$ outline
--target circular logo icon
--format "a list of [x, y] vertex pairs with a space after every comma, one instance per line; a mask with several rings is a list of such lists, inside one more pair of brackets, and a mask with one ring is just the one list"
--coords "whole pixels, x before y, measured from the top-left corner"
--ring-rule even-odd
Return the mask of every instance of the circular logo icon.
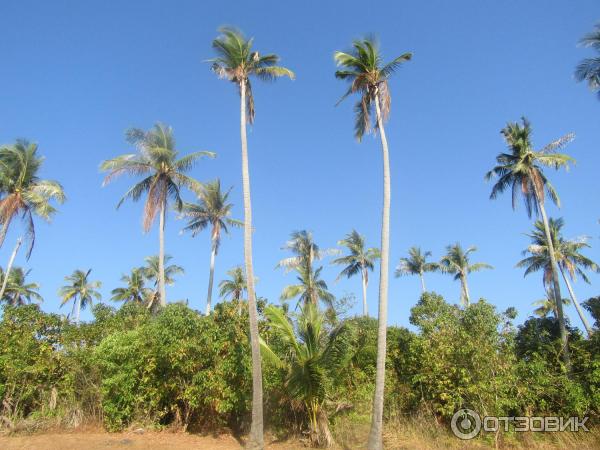
[[461, 409], [454, 414], [451, 420], [451, 428], [455, 436], [463, 440], [467, 440], [472, 439], [478, 435], [481, 429], [481, 419], [478, 413], [469, 409]]

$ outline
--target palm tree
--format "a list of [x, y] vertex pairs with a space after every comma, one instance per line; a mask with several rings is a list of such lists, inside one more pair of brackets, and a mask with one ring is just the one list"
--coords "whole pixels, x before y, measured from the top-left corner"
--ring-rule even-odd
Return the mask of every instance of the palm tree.
[[467, 280], [468, 273], [476, 272], [485, 269], [494, 269], [491, 265], [484, 263], [477, 263], [471, 264], [469, 260], [469, 255], [478, 249], [474, 246], [470, 246], [465, 251], [458, 242], [457, 244], [446, 246], [447, 254], [440, 260], [439, 267], [443, 273], [453, 274], [455, 280], [460, 280], [461, 284], [461, 302], [466, 308], [470, 303], [470, 297]]
[[164, 235], [166, 212], [169, 200], [173, 200], [178, 211], [182, 208], [183, 202], [180, 195], [180, 190], [183, 185], [196, 192], [200, 191], [201, 185], [197, 180], [185, 175], [200, 158], [205, 156], [214, 157], [215, 153], [203, 151], [195, 152], [178, 159], [172, 128], [157, 122], [153, 129], [146, 131], [134, 128], [128, 130], [126, 134], [128, 142], [138, 147], [140, 153], [123, 155], [104, 161], [101, 165], [101, 170], [109, 172], [102, 185], [106, 185], [116, 177], [125, 174], [146, 177], [129, 189], [119, 202], [117, 208], [127, 199], [139, 200], [143, 194], [147, 193], [143, 217], [143, 228], [147, 233], [159, 213], [159, 290], [161, 307], [166, 305], [165, 277], [164, 272]]
[[288, 250], [292, 252], [294, 256], [282, 259], [275, 267], [282, 268], [287, 272], [293, 270], [297, 272], [297, 279], [299, 283], [285, 287], [281, 295], [281, 300], [288, 300], [300, 296], [299, 303], [305, 303], [310, 302], [317, 305], [319, 300], [323, 301], [330, 309], [333, 305], [334, 297], [328, 290], [326, 282], [319, 278], [323, 267], [314, 268], [314, 262], [323, 259], [325, 256], [339, 253], [339, 251], [334, 249], [321, 249], [314, 241], [312, 234], [305, 230], [293, 232], [290, 238], [282, 248], [284, 250]]
[[[547, 289], [545, 298], [533, 302], [533, 305], [538, 307], [533, 312], [539, 317], [544, 318], [548, 316], [552, 312], [555, 318], [557, 317], [557, 309], [555, 305], [551, 291]], [[563, 305], [566, 306], [570, 305], [571, 301], [567, 298], [563, 298]]]
[[14, 267], [7, 277], [0, 267], [0, 279], [7, 280], [5, 290], [0, 300], [1, 300], [12, 306], [19, 306], [36, 301], [42, 302], [43, 300], [42, 296], [37, 292], [40, 287], [38, 283], [27, 283], [26, 278], [31, 271], [32, 270], [25, 271], [19, 267]]
[[422, 252], [420, 247], [411, 247], [408, 251], [409, 256], [401, 258], [395, 272], [395, 276], [398, 277], [405, 275], [419, 275], [423, 293], [427, 292], [424, 277], [424, 272], [433, 272], [439, 270], [439, 265], [436, 263], [430, 263], [426, 260], [431, 256], [431, 252], [429, 251]]
[[532, 128], [528, 120], [522, 117], [522, 125], [515, 123], [509, 123], [501, 131], [508, 146], [509, 153], [501, 153], [496, 157], [497, 165], [484, 176], [488, 180], [499, 177], [492, 189], [489, 199], [494, 199], [500, 194], [509, 188], [512, 192], [512, 206], [515, 210], [519, 193], [523, 198], [528, 216], [531, 217], [533, 213], [541, 215], [550, 252], [554, 300], [557, 306], [558, 318], [563, 351], [563, 358], [569, 373], [571, 366], [567, 338], [567, 333], [563, 311], [557, 266], [545, 206], [545, 198], [547, 194], [558, 207], [560, 203], [558, 194], [544, 174], [543, 167], [551, 167], [557, 170], [563, 167], [567, 169], [569, 164], [574, 161], [569, 155], [556, 153], [574, 138], [574, 134], [568, 134], [552, 142], [538, 151], [534, 150], [531, 141]]
[[338, 245], [345, 247], [349, 250], [348, 255], [336, 259], [331, 263], [345, 266], [339, 275], [338, 279], [343, 276], [350, 278], [359, 273], [361, 273], [363, 297], [363, 315], [368, 316], [367, 296], [368, 278], [368, 271], [374, 269], [374, 261], [380, 257], [379, 249], [375, 248], [365, 248], [365, 241], [364, 236], [360, 235], [356, 230], [352, 230], [344, 239], [338, 241]]
[[101, 286], [101, 281], [89, 281], [88, 278], [91, 272], [91, 268], [86, 272], [79, 270], [75, 270], [70, 276], [66, 276], [65, 279], [69, 284], [64, 286], [59, 289], [58, 294], [62, 300], [60, 307], [73, 300], [73, 304], [72, 315], [74, 312], [76, 325], [79, 325], [80, 314], [80, 310], [92, 304], [93, 298], [100, 300], [102, 295], [97, 291]]
[[[3, 243], [10, 225], [15, 217], [20, 216], [25, 223], [26, 230], [25, 235], [30, 243], [25, 257], [29, 259], [35, 243], [35, 225], [33, 217], [35, 215], [49, 222], [56, 211], [51, 203], [52, 199], [61, 204], [65, 201], [65, 197], [62, 186], [56, 181], [40, 179], [38, 175], [44, 158], [37, 156], [37, 145], [24, 140], [17, 140], [15, 145], [0, 147], [0, 192], [2, 196], [0, 200], [0, 248]], [[6, 269], [9, 278], [13, 262], [21, 244], [22, 240], [18, 238]], [[0, 299], [4, 295], [5, 283], [0, 290]]]
[[[575, 77], [578, 82], [585, 81], [592, 92], [597, 92], [600, 99], [600, 57], [584, 58], [575, 69]], [[600, 24], [597, 24], [593, 32], [587, 34], [580, 40], [580, 44], [585, 47], [591, 47], [598, 53], [600, 53]]]
[[[590, 259], [580, 253], [581, 249], [590, 247], [585, 237], [575, 240], [569, 240], [562, 237], [561, 232], [565, 221], [561, 218], [557, 219], [549, 218], [549, 226], [557, 264], [579, 316], [589, 337], [593, 333], [592, 328], [586, 318], [583, 311], [578, 302], [569, 279], [569, 276], [573, 281], [578, 274], [588, 284], [589, 280], [583, 269], [600, 272], [598, 265]], [[526, 268], [524, 276], [543, 269], [543, 282], [546, 289], [550, 288], [552, 281], [552, 267], [543, 223], [537, 220], [534, 225], [534, 231], [527, 235], [533, 243], [522, 253], [529, 256], [518, 262], [516, 267]]]
[[239, 307], [238, 312], [241, 316], [241, 309], [243, 293], [248, 290], [244, 272], [242, 266], [237, 266], [227, 271], [227, 275], [231, 278], [223, 280], [219, 283], [219, 295], [225, 299], [229, 298], [238, 303]]
[[389, 255], [390, 178], [390, 170], [388, 146], [384, 126], [390, 112], [391, 98], [388, 82], [389, 78], [401, 64], [411, 59], [412, 53], [405, 53], [385, 65], [377, 46], [371, 38], [354, 41], [352, 50], [348, 52], [335, 52], [334, 59], [342, 69], [335, 72], [336, 78], [348, 81], [352, 84], [342, 99], [354, 93], [360, 94], [360, 98], [355, 107], [356, 114], [355, 135], [359, 142], [365, 133], [369, 133], [372, 129], [371, 119], [374, 105], [375, 113], [375, 130], [379, 130], [382, 147], [383, 165], [383, 199], [381, 245], [380, 283], [379, 290], [379, 317], [377, 367], [372, 426], [368, 442], [368, 449], [382, 449], [383, 394], [384, 395], [387, 322], [387, 307]]
[[282, 356], [277, 355], [266, 342], [261, 340], [262, 353], [265, 360], [286, 372], [284, 385], [288, 395], [294, 400], [302, 402], [308, 416], [310, 441], [313, 445], [329, 447], [334, 444], [329, 428], [324, 404], [328, 396], [327, 388], [335, 378], [350, 362], [352, 333], [350, 328], [343, 324], [329, 331], [325, 326], [325, 317], [312, 302], [308, 302], [303, 307], [297, 323], [296, 331], [282, 309], [274, 306], [266, 307], [265, 314], [271, 327], [276, 330], [282, 341], [284, 347]]
[[246, 122], [253, 123], [255, 114], [254, 101], [250, 81], [251, 75], [263, 80], [271, 81], [283, 76], [294, 78], [293, 72], [286, 68], [277, 65], [279, 58], [276, 54], [261, 55], [256, 51], [252, 51], [253, 40], [245, 38], [239, 30], [225, 27], [218, 31], [222, 34], [214, 40], [212, 44], [217, 56], [209, 61], [212, 62], [212, 69], [218, 76], [234, 83], [239, 90], [240, 98], [240, 127], [242, 162], [242, 178], [244, 209], [244, 246], [246, 277], [248, 283], [250, 336], [252, 351], [252, 371], [253, 385], [252, 420], [250, 436], [247, 447], [252, 449], [264, 447], [263, 429], [262, 394], [262, 372], [260, 362], [260, 350], [252, 258], [252, 217], [250, 183], [246, 129]]
[[181, 266], [173, 264], [169, 265], [169, 261], [173, 258], [169, 255], [164, 255], [163, 260], [163, 266], [161, 271], [161, 260], [160, 255], [153, 255], [145, 258], [146, 266], [141, 268], [142, 273], [146, 280], [150, 281], [154, 287], [154, 291], [148, 301], [148, 308], [155, 308], [156, 302], [160, 297], [160, 288], [161, 274], [163, 277], [165, 285], [174, 285], [174, 277], [185, 272]]
[[133, 268], [130, 275], [122, 275], [121, 280], [126, 286], [116, 288], [111, 291], [111, 300], [115, 301], [132, 302], [140, 304], [144, 304], [149, 303], [154, 296], [154, 292], [145, 286], [145, 271], [143, 267]]
[[208, 183], [198, 193], [199, 203], [195, 204], [185, 203], [182, 210], [184, 216], [188, 218], [188, 223], [184, 230], [192, 232], [192, 236], [196, 235], [207, 227], [211, 226], [211, 245], [210, 268], [207, 299], [206, 314], [210, 315], [215, 262], [215, 257], [219, 249], [221, 238], [221, 230], [228, 234], [228, 226], [243, 226], [242, 222], [230, 218], [231, 212], [233, 205], [227, 202], [231, 188], [226, 192], [221, 191], [220, 179], [215, 181]]

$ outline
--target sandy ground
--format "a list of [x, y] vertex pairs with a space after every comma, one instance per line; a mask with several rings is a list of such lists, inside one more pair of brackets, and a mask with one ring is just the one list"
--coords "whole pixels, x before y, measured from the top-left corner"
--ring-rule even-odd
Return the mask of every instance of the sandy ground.
[[[143, 450], [186, 450], [197, 449], [234, 450], [243, 449], [243, 445], [230, 435], [214, 436], [203, 436], [183, 433], [153, 432], [146, 432], [139, 434], [134, 432], [118, 433], [94, 432], [66, 433], [49, 433], [30, 435], [0, 436], [0, 449], [5, 450]], [[288, 443], [271, 443], [266, 448], [276, 450], [293, 450], [306, 448], [298, 444]]]

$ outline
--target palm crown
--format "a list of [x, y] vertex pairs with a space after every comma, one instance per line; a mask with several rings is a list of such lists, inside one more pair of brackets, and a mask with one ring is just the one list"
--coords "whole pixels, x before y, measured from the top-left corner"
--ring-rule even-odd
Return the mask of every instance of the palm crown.
[[380, 257], [379, 249], [375, 248], [365, 248], [365, 241], [364, 236], [360, 235], [356, 230], [352, 230], [344, 239], [338, 241], [338, 245], [342, 246], [348, 249], [348, 255], [333, 260], [332, 263], [345, 266], [339, 275], [338, 279], [345, 276], [349, 278], [364, 271], [374, 269], [374, 261]]
[[[28, 282], [26, 279], [31, 270], [25, 271], [19, 267], [13, 267], [8, 276], [7, 285], [1, 300], [12, 306], [18, 306], [35, 301], [43, 302], [42, 296], [38, 292], [40, 287], [38, 283]], [[3, 282], [5, 275], [4, 271], [0, 267], [0, 282]]]
[[185, 186], [197, 192], [202, 188], [200, 183], [186, 174], [202, 156], [215, 157], [215, 153], [203, 151], [194, 152], [178, 159], [172, 128], [158, 123], [149, 132], [134, 128], [128, 130], [126, 134], [128, 142], [138, 147], [139, 153], [135, 154], [127, 154], [105, 161], [101, 165], [101, 170], [109, 172], [104, 181], [105, 185], [120, 175], [126, 174], [146, 177], [126, 192], [117, 205], [118, 209], [126, 199], [138, 201], [144, 193], [148, 193], [144, 209], [143, 226], [145, 231], [149, 230], [159, 210], [171, 199], [175, 201], [176, 210], [180, 210], [183, 204], [180, 191], [181, 186]]
[[437, 263], [427, 262], [427, 259], [433, 254], [429, 251], [423, 252], [420, 247], [411, 247], [408, 251], [408, 257], [399, 258], [401, 259], [395, 271], [395, 276], [398, 277], [406, 275], [421, 275], [426, 272], [430, 272], [438, 270], [439, 266]]
[[252, 50], [253, 38], [247, 39], [239, 30], [229, 27], [223, 27], [218, 30], [222, 34], [212, 42], [212, 46], [217, 56], [209, 60], [212, 64], [212, 69], [220, 78], [224, 78], [240, 86], [244, 84], [246, 92], [246, 101], [247, 119], [249, 123], [253, 123], [255, 114], [254, 102], [250, 80], [251, 75], [265, 81], [272, 81], [279, 77], [287, 76], [293, 80], [294, 74], [291, 70], [277, 65], [280, 58], [274, 54], [261, 55], [256, 51]]
[[543, 167], [550, 167], [557, 169], [563, 167], [568, 168], [568, 164], [575, 161], [571, 157], [565, 154], [555, 152], [574, 139], [574, 134], [568, 134], [552, 142], [537, 152], [533, 149], [531, 141], [532, 128], [529, 121], [523, 117], [522, 124], [516, 123], [509, 123], [501, 131], [508, 146], [509, 153], [501, 153], [495, 158], [498, 164], [484, 176], [488, 180], [499, 177], [491, 191], [490, 198], [494, 199], [510, 187], [512, 191], [512, 207], [516, 208], [518, 195], [522, 195], [529, 218], [533, 213], [538, 214], [538, 201], [543, 204], [545, 197], [544, 190], [556, 205], [560, 206], [559, 196], [543, 172]]
[[16, 217], [20, 215], [26, 223], [26, 233], [30, 243], [26, 258], [29, 258], [35, 242], [35, 229], [33, 217], [35, 215], [49, 221], [56, 210], [51, 203], [51, 199], [63, 204], [65, 197], [62, 186], [56, 181], [39, 179], [38, 173], [44, 159], [37, 156], [37, 145], [24, 140], [18, 140], [14, 145], [0, 148], [0, 191], [3, 196], [0, 202], [0, 223], [2, 227], [0, 231], [0, 246], [2, 245], [11, 222]]
[[149, 288], [145, 287], [145, 274], [144, 268], [139, 267], [133, 269], [130, 275], [122, 275], [121, 280], [126, 286], [116, 288], [111, 291], [111, 300], [115, 301], [132, 302], [144, 304], [149, 300], [153, 293]]
[[[153, 255], [145, 258], [146, 264], [143, 268], [141, 268], [143, 276], [156, 287], [159, 281], [159, 275], [160, 271], [159, 266], [159, 255]], [[169, 255], [165, 255], [164, 262], [165, 266], [164, 270], [165, 276], [165, 282], [168, 286], [173, 284], [175, 275], [181, 274], [185, 273], [183, 267], [175, 264], [168, 264], [173, 257]]]
[[88, 278], [91, 272], [91, 268], [86, 272], [78, 269], [64, 279], [70, 284], [68, 284], [60, 288], [58, 293], [61, 298], [61, 307], [71, 301], [78, 299], [80, 308], [83, 309], [92, 304], [94, 298], [100, 301], [101, 295], [97, 290], [101, 287], [101, 281], [90, 281]]
[[388, 82], [389, 77], [405, 62], [412, 58], [412, 53], [405, 53], [384, 64], [377, 44], [372, 37], [353, 41], [353, 48], [347, 52], [338, 51], [334, 53], [334, 58], [338, 66], [343, 68], [335, 72], [336, 78], [349, 81], [351, 85], [340, 101], [357, 92], [361, 96], [355, 107], [356, 116], [355, 127], [355, 137], [360, 141], [365, 133], [369, 133], [372, 129], [371, 120], [375, 99], [378, 98], [382, 121], [386, 121], [389, 115], [391, 103], [391, 97]]
[[234, 300], [241, 300], [244, 292], [247, 288], [245, 276], [243, 268], [238, 266], [226, 272], [230, 278], [222, 280], [219, 284], [220, 289], [219, 294], [223, 299], [229, 297]]
[[[600, 99], [600, 57], [596, 57], [583, 59], [576, 68], [575, 73], [575, 78], [580, 82], [585, 81], [591, 90], [598, 93]], [[600, 55], [600, 24], [596, 24], [594, 31], [586, 35], [580, 40], [580, 44], [585, 47], [591, 47]]]
[[485, 269], [493, 269], [492, 266], [486, 263], [476, 263], [470, 264], [469, 255], [477, 250], [476, 246], [471, 246], [464, 250], [460, 244], [457, 243], [452, 245], [447, 246], [447, 254], [441, 258], [438, 268], [444, 273], [453, 274], [455, 280], [461, 281], [461, 300], [464, 305], [468, 306], [470, 301], [470, 296], [467, 281], [467, 274]]

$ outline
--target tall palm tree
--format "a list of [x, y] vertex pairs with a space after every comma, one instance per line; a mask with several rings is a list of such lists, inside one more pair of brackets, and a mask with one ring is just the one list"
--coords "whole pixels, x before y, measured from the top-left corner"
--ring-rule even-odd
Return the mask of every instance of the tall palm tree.
[[220, 179], [214, 181], [206, 184], [198, 193], [199, 202], [195, 204], [185, 203], [182, 209], [183, 216], [188, 218], [188, 223], [183, 231], [191, 231], [193, 237], [209, 226], [211, 227], [211, 245], [209, 278], [206, 311], [206, 315], [210, 314], [215, 262], [215, 257], [218, 251], [220, 244], [222, 231], [228, 234], [228, 226], [242, 226], [243, 223], [230, 217], [233, 204], [227, 202], [231, 189], [225, 192], [221, 191]]
[[66, 276], [65, 280], [70, 283], [59, 289], [58, 294], [61, 298], [61, 307], [72, 300], [73, 304], [72, 314], [74, 314], [76, 324], [79, 325], [80, 315], [80, 310], [92, 304], [93, 298], [100, 300], [102, 295], [97, 291], [101, 286], [101, 281], [90, 281], [88, 278], [91, 272], [91, 268], [87, 272], [77, 269], [70, 276]]
[[499, 154], [496, 158], [497, 164], [484, 176], [488, 180], [499, 177], [491, 190], [490, 199], [494, 199], [509, 188], [512, 193], [512, 206], [514, 211], [519, 195], [523, 198], [528, 216], [540, 214], [543, 222], [546, 239], [549, 244], [552, 271], [553, 293], [557, 308], [562, 348], [563, 359], [569, 372], [571, 367], [567, 338], [567, 333], [563, 311], [557, 266], [545, 206], [546, 194], [558, 207], [560, 203], [558, 194], [544, 174], [543, 167], [550, 167], [555, 169], [568, 168], [569, 163], [574, 162], [572, 157], [556, 152], [574, 139], [574, 134], [568, 134], [550, 143], [538, 151], [534, 150], [531, 141], [532, 128], [529, 121], [523, 117], [521, 124], [515, 122], [509, 123], [501, 131], [508, 147], [508, 152]]
[[471, 264], [469, 260], [469, 255], [478, 249], [474, 246], [470, 246], [465, 251], [460, 244], [458, 243], [446, 247], [447, 253], [440, 261], [439, 266], [440, 270], [444, 273], [454, 274], [454, 279], [461, 281], [461, 301], [464, 307], [469, 306], [470, 302], [470, 297], [467, 279], [468, 273], [476, 272], [485, 269], [494, 269], [491, 265], [484, 263], [477, 263]]
[[[548, 314], [553, 313], [555, 318], [557, 317], [557, 309], [554, 303], [554, 299], [550, 289], [547, 289], [545, 298], [533, 302], [533, 305], [538, 307], [533, 311], [535, 315], [544, 318], [548, 316]], [[571, 301], [567, 298], [563, 298], [563, 305], [566, 306], [570, 305]]]
[[351, 353], [352, 330], [346, 325], [342, 324], [329, 331], [325, 326], [325, 316], [313, 303], [309, 302], [302, 306], [302, 311], [298, 319], [296, 330], [282, 308], [271, 306], [266, 308], [265, 313], [270, 325], [280, 336], [283, 347], [283, 355], [277, 355], [266, 342], [261, 341], [262, 351], [266, 361], [285, 371], [285, 389], [291, 398], [302, 403], [308, 416], [310, 441], [313, 445], [327, 447], [333, 446], [333, 439], [329, 430], [328, 419], [324, 406], [328, 396], [328, 388], [340, 371], [350, 363]]
[[125, 174], [146, 177], [129, 189], [119, 202], [117, 208], [127, 199], [138, 201], [143, 194], [147, 193], [143, 217], [143, 229], [148, 232], [158, 213], [159, 217], [159, 290], [161, 307], [166, 305], [165, 277], [164, 272], [164, 234], [166, 215], [169, 200], [173, 200], [178, 211], [182, 208], [183, 203], [180, 190], [182, 185], [198, 193], [202, 184], [186, 174], [202, 156], [215, 157], [215, 153], [204, 151], [195, 152], [178, 159], [178, 152], [175, 148], [175, 141], [171, 127], [157, 123], [152, 130], [146, 131], [134, 128], [128, 130], [126, 134], [128, 142], [137, 147], [139, 151], [137, 154], [128, 154], [104, 161], [101, 165], [101, 170], [109, 172], [102, 185], [106, 185], [116, 177]]
[[351, 86], [341, 100], [356, 92], [360, 97], [355, 107], [356, 116], [355, 129], [355, 136], [360, 141], [365, 133], [369, 133], [373, 129], [371, 118], [375, 109], [375, 130], [379, 131], [382, 146], [383, 166], [383, 195], [379, 300], [379, 321], [376, 384], [374, 399], [373, 418], [368, 443], [368, 449], [382, 449], [383, 404], [385, 373], [387, 318], [387, 304], [389, 261], [390, 183], [390, 170], [388, 146], [384, 126], [384, 122], [388, 119], [391, 103], [391, 97], [388, 82], [391, 75], [405, 62], [412, 58], [412, 53], [405, 53], [384, 64], [377, 45], [371, 38], [354, 41], [352, 49], [348, 52], [335, 51], [334, 58], [340, 68], [335, 74], [336, 78], [349, 81]]
[[162, 269], [160, 255], [153, 255], [145, 258], [146, 264], [142, 269], [143, 276], [149, 281], [151, 282], [154, 288], [154, 292], [148, 301], [148, 308], [155, 308], [157, 300], [160, 300], [160, 290], [161, 274], [164, 278], [164, 285], [174, 285], [174, 277], [185, 272], [182, 266], [168, 263], [173, 258], [169, 255], [164, 255]]
[[132, 302], [140, 304], [148, 304], [154, 295], [153, 291], [145, 286], [145, 270], [141, 267], [132, 269], [130, 275], [122, 275], [121, 280], [125, 286], [116, 288], [111, 291], [111, 300], [115, 301]]
[[260, 350], [254, 281], [254, 273], [252, 261], [252, 217], [250, 183], [246, 129], [246, 122], [253, 123], [255, 114], [254, 101], [250, 81], [251, 76], [268, 81], [284, 76], [294, 79], [293, 71], [277, 65], [279, 58], [276, 54], [261, 55], [256, 51], [252, 51], [253, 39], [248, 39], [237, 29], [224, 27], [218, 31], [222, 34], [211, 43], [217, 57], [210, 60], [212, 64], [212, 69], [218, 76], [235, 84], [239, 91], [240, 97], [240, 124], [242, 171], [242, 180], [244, 207], [244, 247], [246, 276], [248, 286], [250, 334], [252, 353], [253, 398], [252, 405], [252, 422], [250, 436], [247, 447], [252, 449], [264, 447], [262, 400], [262, 372], [260, 362]]
[[411, 247], [408, 251], [409, 256], [401, 258], [395, 272], [395, 276], [398, 277], [406, 275], [418, 275], [420, 278], [423, 294], [426, 292], [426, 286], [424, 278], [424, 273], [437, 271], [440, 266], [436, 263], [431, 263], [426, 260], [431, 256], [431, 252], [429, 251], [422, 252], [421, 247]]
[[[598, 265], [579, 251], [590, 246], [585, 238], [574, 240], [565, 239], [561, 234], [565, 221], [561, 218], [557, 219], [549, 218], [549, 227], [555, 253], [555, 258], [564, 281], [566, 285], [573, 303], [588, 335], [592, 335], [593, 331], [576, 297], [569, 279], [575, 280], [577, 274], [588, 284], [589, 280], [584, 270], [600, 271]], [[526, 268], [524, 276], [542, 269], [544, 287], [548, 290], [552, 283], [552, 267], [543, 223], [537, 220], [534, 225], [534, 231], [527, 235], [532, 242], [522, 254], [529, 255], [517, 263], [517, 267]]]
[[[576, 68], [575, 73], [575, 79], [579, 82], [585, 81], [590, 89], [598, 94], [600, 99], [600, 55], [592, 58], [586, 58], [581, 61]], [[597, 24], [592, 32], [587, 34], [580, 40], [580, 44], [585, 47], [590, 47], [600, 54], [600, 24]]]
[[[20, 216], [25, 223], [25, 235], [30, 244], [25, 257], [29, 259], [35, 243], [35, 229], [34, 216], [37, 216], [49, 222], [56, 211], [50, 202], [53, 200], [61, 204], [65, 201], [65, 196], [62, 186], [56, 181], [40, 179], [38, 175], [44, 159], [37, 155], [38, 145], [24, 140], [17, 140], [14, 145], [0, 147], [0, 248], [3, 243], [8, 230], [14, 218]], [[21, 238], [19, 238], [10, 257], [6, 272], [9, 278], [14, 259], [21, 244]], [[0, 299], [4, 295], [5, 283], [0, 290]]]
[[35, 301], [42, 302], [43, 300], [42, 296], [38, 293], [40, 287], [39, 284], [27, 282], [26, 279], [31, 270], [25, 271], [19, 267], [14, 267], [8, 276], [6, 276], [0, 267], [0, 279], [4, 280], [7, 279], [6, 288], [0, 300], [3, 301], [12, 306], [20, 306]]
[[367, 294], [367, 290], [369, 278], [368, 272], [374, 270], [374, 261], [380, 257], [379, 249], [375, 248], [365, 248], [365, 241], [364, 236], [360, 235], [356, 230], [352, 230], [344, 239], [338, 241], [338, 245], [347, 248], [349, 253], [345, 256], [336, 259], [331, 263], [345, 266], [339, 275], [338, 279], [344, 276], [348, 278], [360, 273], [362, 281], [363, 303], [363, 315], [368, 317]]

